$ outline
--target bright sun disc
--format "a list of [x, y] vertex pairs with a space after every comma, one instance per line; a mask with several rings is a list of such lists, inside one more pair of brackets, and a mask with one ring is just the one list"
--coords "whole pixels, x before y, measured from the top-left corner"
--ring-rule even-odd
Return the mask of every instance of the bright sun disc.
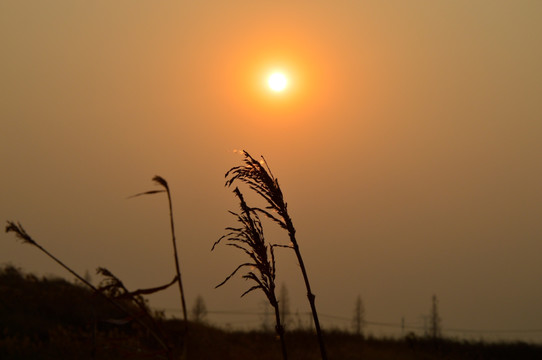
[[284, 90], [287, 86], [288, 84], [288, 80], [284, 74], [279, 72], [274, 72], [276, 73], [271, 74], [268, 79], [268, 84], [271, 90], [275, 92], [280, 92]]

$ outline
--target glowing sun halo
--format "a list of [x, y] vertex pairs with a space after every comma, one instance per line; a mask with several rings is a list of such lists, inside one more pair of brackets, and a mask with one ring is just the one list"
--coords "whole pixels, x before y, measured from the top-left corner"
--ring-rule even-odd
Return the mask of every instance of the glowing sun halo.
[[281, 92], [286, 89], [286, 88], [288, 84], [288, 80], [284, 73], [278, 72], [274, 72], [268, 77], [268, 81], [267, 82], [270, 89], [275, 92]]

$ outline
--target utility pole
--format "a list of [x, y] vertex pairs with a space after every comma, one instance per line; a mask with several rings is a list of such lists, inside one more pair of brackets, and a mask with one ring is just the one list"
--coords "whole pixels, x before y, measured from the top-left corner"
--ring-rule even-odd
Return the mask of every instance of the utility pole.
[[434, 340], [436, 340], [441, 337], [441, 319], [438, 312], [438, 301], [436, 295], [433, 295], [432, 299], [432, 303], [431, 310], [429, 318], [429, 333], [430, 337]]

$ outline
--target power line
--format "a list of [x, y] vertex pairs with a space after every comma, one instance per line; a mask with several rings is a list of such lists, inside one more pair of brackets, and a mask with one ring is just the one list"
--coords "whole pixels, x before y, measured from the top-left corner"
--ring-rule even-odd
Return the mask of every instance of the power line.
[[542, 333], [542, 329], [512, 329], [508, 330], [502, 329], [491, 330], [487, 329], [444, 329], [444, 331], [453, 332], [475, 333]]
[[258, 312], [238, 311], [207, 311], [208, 314], [216, 314], [235, 315], [266, 315], [266, 313]]
[[[516, 333], [542, 333], [542, 329], [472, 329], [450, 328], [442, 328], [443, 332], [471, 333], [488, 334], [496, 334], [500, 333], [503, 334], [507, 333], [511, 334]], [[409, 324], [404, 324], [387, 322], [373, 321], [366, 320], [364, 323], [371, 326], [390, 327], [390, 328], [416, 330], [425, 330], [424, 326]], [[208, 310], [207, 314], [224, 315], [238, 315], [261, 316], [269, 315], [269, 313], [258, 311], [251, 311], [215, 310]], [[342, 316], [320, 313], [319, 317], [343, 321], [351, 321], [353, 319]], [[165, 308], [164, 311], [173, 312], [180, 312], [180, 309], [172, 308]], [[241, 323], [256, 322], [256, 320], [248, 320], [244, 321], [238, 321], [235, 323]], [[310, 316], [311, 312], [299, 312], [296, 314]], [[296, 315], [292, 313], [291, 316]]]

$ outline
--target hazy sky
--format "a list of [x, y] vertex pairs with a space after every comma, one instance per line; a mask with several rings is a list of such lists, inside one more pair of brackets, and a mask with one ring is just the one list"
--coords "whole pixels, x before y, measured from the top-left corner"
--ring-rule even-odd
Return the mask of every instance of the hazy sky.
[[[238, 298], [249, 285], [238, 277], [217, 291], [213, 288], [243, 260], [242, 253], [226, 246], [210, 252], [213, 243], [235, 219], [226, 211], [238, 209], [232, 191], [224, 187], [224, 172], [242, 161], [234, 149], [245, 149], [255, 156], [264, 155], [281, 184], [290, 209], [320, 313], [351, 319], [356, 297], [361, 294], [369, 321], [420, 325], [430, 309], [432, 294], [437, 294], [445, 335], [458, 336], [452, 329], [542, 329], [542, 9], [541, 1], [127, 1], [0, 1], [0, 195], [0, 221], [18, 220], [41, 245], [82, 273], [104, 265], [134, 289], [167, 283], [174, 275], [166, 198], [160, 195], [128, 199], [130, 195], [155, 188], [150, 179], [158, 173], [171, 183], [187, 301], [191, 307], [197, 295], [203, 296], [210, 311], [260, 311], [263, 298], [260, 293]], [[17, 243], [11, 234], [0, 234], [0, 263], [10, 263], [40, 274], [69, 275], [34, 248]], [[278, 283], [288, 286], [292, 311], [308, 312], [304, 287], [292, 252], [278, 251]], [[278, 66], [291, 74], [291, 87], [281, 95], [271, 94], [262, 83], [267, 73]], [[152, 305], [163, 308], [179, 308], [178, 291], [174, 290], [149, 298]], [[258, 316], [227, 319], [213, 313], [210, 320], [238, 325], [258, 325]], [[285, 235], [265, 223], [269, 242], [286, 243]], [[499, 334], [541, 341], [542, 332]], [[350, 322], [323, 316], [323, 326], [350, 326]], [[370, 327], [373, 333], [397, 329]]]

